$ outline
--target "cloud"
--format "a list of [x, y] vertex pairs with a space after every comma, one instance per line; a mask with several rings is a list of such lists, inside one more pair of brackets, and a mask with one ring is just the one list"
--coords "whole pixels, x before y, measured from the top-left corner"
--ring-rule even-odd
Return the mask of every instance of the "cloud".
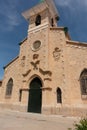
[[[75, 18], [76, 20], [79, 16], [79, 18], [83, 18], [83, 16], [87, 16], [87, 4], [87, 0], [80, 1], [78, 0], [73, 1], [75, 0], [55, 0], [57, 6], [62, 7], [65, 12], [62, 12], [68, 16], [65, 16], [69, 18], [69, 21], [71, 18], [71, 21], [74, 21]], [[85, 18], [87, 21], [87, 17]]]
[[1, 0], [0, 7], [0, 17], [1, 21], [0, 22], [0, 29], [5, 31], [8, 30], [6, 31], [11, 31], [14, 27], [19, 25], [21, 21], [21, 18], [18, 12], [17, 13], [17, 8], [19, 4], [20, 3], [16, 0], [12, 1], [14, 0], [7, 0], [5, 1]]
[[[75, 0], [76, 1], [72, 0], [55, 0], [56, 4], [60, 6], [65, 6], [70, 7], [72, 10], [74, 7], [78, 7], [76, 8], [81, 7], [87, 7], [87, 0], [81, 0], [83, 1]], [[72, 7], [73, 8], [71, 8], [71, 7]]]
[[55, 0], [56, 4], [59, 5], [64, 6], [68, 6], [69, 5], [71, 0]]
[[83, 42], [87, 41], [87, 35], [86, 37], [87, 31], [87, 25], [86, 27], [87, 19], [87, 0], [55, 0], [56, 5], [59, 11], [60, 17], [59, 25], [62, 26], [67, 26], [69, 28], [69, 32], [72, 38], [73, 39], [79, 41], [85, 41]]

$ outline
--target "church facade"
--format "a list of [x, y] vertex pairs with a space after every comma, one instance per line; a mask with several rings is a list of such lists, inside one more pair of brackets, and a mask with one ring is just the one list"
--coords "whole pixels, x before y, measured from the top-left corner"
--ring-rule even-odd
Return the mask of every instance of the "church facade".
[[85, 116], [87, 113], [87, 43], [81, 43], [71, 40], [66, 27], [61, 27], [57, 26], [57, 22], [59, 19], [59, 15], [55, 6], [54, 2], [51, 0], [46, 0], [26, 11], [22, 14], [25, 18], [25, 19], [29, 21], [29, 25], [27, 38], [24, 39], [20, 44], [20, 48], [19, 55], [8, 64], [4, 68], [4, 76], [2, 81], [0, 81], [0, 108], [6, 108], [21, 111], [38, 113], [51, 114], [57, 114], [79, 116]]

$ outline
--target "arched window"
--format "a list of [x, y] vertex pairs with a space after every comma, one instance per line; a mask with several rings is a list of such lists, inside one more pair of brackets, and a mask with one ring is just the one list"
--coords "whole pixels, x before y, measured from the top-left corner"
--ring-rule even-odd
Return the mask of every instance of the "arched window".
[[6, 96], [9, 96], [9, 98], [12, 94], [13, 83], [13, 79], [12, 78], [8, 81], [6, 89]]
[[60, 88], [57, 88], [57, 103], [62, 103], [62, 93]]
[[84, 69], [81, 74], [80, 77], [81, 90], [81, 94], [83, 95], [87, 95], [87, 69]]
[[35, 23], [36, 25], [37, 26], [41, 24], [41, 16], [39, 15], [37, 15]]

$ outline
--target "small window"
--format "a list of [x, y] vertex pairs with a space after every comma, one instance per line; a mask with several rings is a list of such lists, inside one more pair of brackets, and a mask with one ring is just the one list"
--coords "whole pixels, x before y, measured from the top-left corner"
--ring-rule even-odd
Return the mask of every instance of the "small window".
[[36, 27], [37, 26], [41, 24], [41, 16], [39, 15], [37, 15], [35, 23]]
[[57, 103], [62, 103], [62, 93], [60, 88], [57, 88]]
[[6, 96], [9, 96], [9, 98], [12, 94], [13, 82], [13, 81], [14, 80], [10, 79], [7, 84], [6, 91]]
[[32, 50], [34, 51], [38, 51], [40, 49], [41, 45], [41, 41], [38, 40], [34, 42], [31, 46]]
[[36, 50], [40, 48], [41, 44], [41, 42], [40, 41], [36, 41], [33, 43], [33, 47], [35, 51]]
[[[83, 69], [85, 70], [81, 73], [80, 80], [81, 90], [81, 94], [83, 95], [86, 95], [86, 97], [87, 98], [87, 69]], [[84, 98], [85, 96], [83, 96]]]
[[51, 21], [51, 25], [53, 28], [54, 24], [54, 21], [52, 17]]

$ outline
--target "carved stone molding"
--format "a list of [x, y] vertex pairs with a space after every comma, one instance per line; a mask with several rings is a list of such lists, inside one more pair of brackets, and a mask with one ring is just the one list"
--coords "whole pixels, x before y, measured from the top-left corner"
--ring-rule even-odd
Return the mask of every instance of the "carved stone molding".
[[23, 80], [23, 82], [26, 82], [26, 80]]
[[29, 89], [27, 88], [23, 88], [18, 91], [29, 91]]
[[49, 80], [47, 81], [52, 81], [52, 79], [50, 78], [44, 78], [44, 81]]
[[45, 90], [52, 91], [52, 88], [50, 87], [43, 87], [42, 90], [45, 91]]
[[25, 61], [26, 57], [24, 55], [21, 60], [21, 66], [24, 67], [25, 65]]
[[30, 68], [26, 73], [22, 74], [25, 78], [31, 71]]
[[52, 72], [47, 70], [48, 71], [45, 71], [40, 68], [39, 69], [40, 73], [44, 75], [48, 75], [51, 76], [52, 74]]
[[39, 60], [35, 62], [30, 62], [33, 67], [34, 70], [37, 70], [38, 68], [38, 64], [41, 62]]
[[56, 61], [58, 61], [60, 57], [60, 54], [61, 50], [57, 47], [56, 47], [53, 52], [53, 56]]
[[39, 55], [38, 54], [34, 54], [33, 56], [33, 60], [38, 59]]

